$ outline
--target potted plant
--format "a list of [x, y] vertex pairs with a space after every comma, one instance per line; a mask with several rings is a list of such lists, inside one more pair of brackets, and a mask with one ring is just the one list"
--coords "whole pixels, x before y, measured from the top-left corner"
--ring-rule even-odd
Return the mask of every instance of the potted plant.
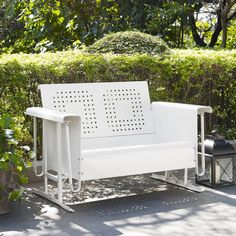
[[0, 118], [0, 215], [5, 214], [9, 212], [9, 201], [18, 200], [23, 192], [23, 188], [19, 185], [22, 184], [27, 183], [28, 179], [25, 174], [26, 163], [24, 160], [25, 151], [14, 138], [14, 134], [16, 133], [16, 126], [14, 120], [10, 117], [3, 114]]

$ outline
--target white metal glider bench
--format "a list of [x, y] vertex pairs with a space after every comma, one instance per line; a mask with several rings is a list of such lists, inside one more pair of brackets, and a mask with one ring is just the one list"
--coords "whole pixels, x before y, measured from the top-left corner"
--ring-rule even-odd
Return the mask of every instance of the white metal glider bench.
[[[184, 187], [189, 187], [187, 169], [196, 167], [196, 174], [202, 175], [204, 171], [204, 149], [202, 153], [202, 166], [198, 169], [197, 143], [198, 131], [198, 114], [201, 118], [201, 140], [204, 141], [204, 112], [212, 113], [212, 108], [204, 106], [162, 102], [150, 102], [147, 82], [140, 82], [79, 83], [75, 84], [45, 84], [40, 86], [43, 108], [35, 107], [26, 109], [26, 114], [34, 117], [34, 153], [37, 153], [37, 126], [36, 118], [41, 118], [43, 122], [43, 173], [37, 173], [38, 162], [35, 154], [35, 170], [37, 175], [44, 175], [45, 191], [38, 193], [70, 211], [74, 211], [63, 203], [62, 196], [64, 183], [67, 179], [73, 191], [80, 191], [82, 181], [96, 179], [165, 171], [165, 176], [161, 179], [171, 181], [170, 175], [172, 170], [185, 169], [184, 180], [179, 184]], [[48, 179], [57, 182], [57, 193], [54, 197], [48, 193]], [[162, 178], [154, 174], [153, 177]], [[75, 180], [77, 188], [75, 190]]]

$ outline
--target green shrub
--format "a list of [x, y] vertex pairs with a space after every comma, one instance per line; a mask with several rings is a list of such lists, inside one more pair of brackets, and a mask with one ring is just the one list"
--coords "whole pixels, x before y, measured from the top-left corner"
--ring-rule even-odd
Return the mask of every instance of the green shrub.
[[147, 34], [136, 31], [126, 31], [122, 32], [110, 33], [101, 39], [97, 41], [91, 46], [88, 48], [88, 52], [97, 53], [106, 53], [110, 52], [118, 54], [126, 54], [145, 53], [153, 55], [158, 55], [169, 52], [169, 48], [167, 45], [161, 38]]
[[213, 107], [214, 113], [210, 118], [208, 122], [209, 128], [213, 128], [217, 125], [224, 130], [231, 130], [228, 132], [228, 138], [236, 138], [236, 132], [235, 132], [236, 122], [236, 50], [228, 51], [198, 50], [173, 50], [169, 57], [162, 58], [145, 54], [124, 55], [120, 54], [92, 54], [70, 51], [54, 53], [36, 54], [25, 54], [5, 55], [0, 58], [0, 98], [1, 113], [8, 113], [19, 118], [17, 122], [22, 124], [22, 135], [25, 141], [30, 140], [29, 130], [31, 129], [31, 120], [28, 116], [25, 121], [24, 113], [25, 109], [30, 106], [40, 106], [40, 98], [37, 88], [39, 84], [48, 83], [94, 82], [148, 80], [149, 85], [151, 100], [159, 100], [209, 105]]
[[6, 179], [1, 177], [0, 182], [0, 200], [6, 199], [13, 200], [17, 200], [22, 196], [24, 189], [18, 184], [24, 184], [28, 182], [28, 178], [25, 173], [26, 173], [26, 167], [29, 162], [24, 159], [29, 159], [24, 151], [24, 148], [20, 146], [18, 140], [15, 139], [17, 132], [17, 126], [14, 121], [13, 118], [5, 114], [0, 116], [0, 170], [1, 176], [6, 176]]
[[236, 129], [236, 82], [236, 50], [221, 50], [217, 51], [211, 50], [174, 50], [175, 53], [171, 56], [172, 72], [174, 72], [171, 77], [175, 80], [171, 83], [171, 79], [167, 88], [169, 87], [168, 95], [176, 101], [200, 104], [204, 104], [212, 106], [213, 110], [213, 114], [208, 124], [213, 128], [217, 127], [225, 137], [229, 139], [236, 138]]

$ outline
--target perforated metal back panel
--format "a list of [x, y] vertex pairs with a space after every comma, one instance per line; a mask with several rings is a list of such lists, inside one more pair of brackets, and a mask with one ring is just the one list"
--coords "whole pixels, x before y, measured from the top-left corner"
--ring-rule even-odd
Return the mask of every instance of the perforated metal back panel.
[[149, 95], [147, 82], [143, 81], [141, 82], [122, 82], [100, 83], [88, 83], [84, 84], [80, 83], [72, 84], [50, 84], [40, 85], [43, 107], [51, 109], [80, 115], [82, 118], [82, 138], [97, 137], [101, 137], [123, 135], [140, 134], [155, 133], [154, 129], [151, 110]]

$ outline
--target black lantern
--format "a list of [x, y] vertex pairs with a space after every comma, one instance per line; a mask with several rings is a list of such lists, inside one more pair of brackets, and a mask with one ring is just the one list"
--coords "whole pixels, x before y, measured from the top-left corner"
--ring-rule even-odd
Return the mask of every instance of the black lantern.
[[[196, 183], [213, 188], [219, 187], [217, 186], [233, 185], [235, 184], [234, 177], [234, 173], [233, 169], [236, 156], [236, 152], [233, 146], [228, 142], [220, 136], [213, 132], [211, 136], [207, 136], [206, 140], [204, 141], [205, 153], [205, 174], [201, 176], [196, 176]], [[200, 145], [199, 146], [199, 150], [201, 150]]]

